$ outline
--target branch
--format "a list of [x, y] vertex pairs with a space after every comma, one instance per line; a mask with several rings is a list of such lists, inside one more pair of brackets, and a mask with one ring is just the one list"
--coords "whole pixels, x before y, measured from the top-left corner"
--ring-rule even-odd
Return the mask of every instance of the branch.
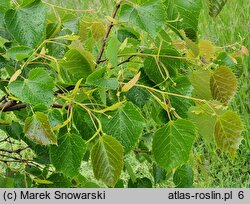
[[[113, 22], [110, 22], [109, 26], [106, 32], [105, 37], [104, 37], [102, 46], [98, 55], [98, 57], [96, 61], [96, 63], [97, 65], [101, 63], [102, 61], [103, 63], [102, 56], [104, 52], [105, 47], [107, 42], [107, 40], [110, 34], [111, 30], [114, 25]], [[116, 16], [119, 9], [121, 5], [122, 1], [120, 1], [116, 6], [112, 15], [113, 20]]]
[[29, 148], [28, 145], [27, 147], [14, 150], [0, 149], [0, 152], [12, 153], [16, 153], [19, 154], [20, 152], [25, 150]]

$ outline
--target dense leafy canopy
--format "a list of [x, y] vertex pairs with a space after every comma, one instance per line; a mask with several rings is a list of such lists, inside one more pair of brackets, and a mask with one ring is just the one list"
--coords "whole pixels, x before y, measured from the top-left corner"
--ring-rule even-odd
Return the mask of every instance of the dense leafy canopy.
[[[83, 7], [75, 5], [71, 8], [69, 1], [47, 0], [42, 1], [38, 0], [17, 1], [1, 0], [0, 5], [0, 138], [1, 152], [0, 161], [6, 174], [0, 173], [0, 187], [97, 187], [101, 186], [116, 187], [151, 187], [162, 183], [172, 176], [175, 187], [192, 187], [194, 178], [192, 162], [193, 146], [198, 139], [202, 140], [213, 149], [231, 155], [235, 154], [242, 140], [241, 133], [244, 129], [239, 115], [231, 110], [229, 105], [237, 90], [237, 78], [227, 63], [222, 62], [226, 55], [232, 64], [234, 60], [227, 51], [216, 47], [211, 41], [199, 39], [198, 30], [199, 16], [203, 6], [201, 0], [152, 0], [110, 1], [109, 7], [114, 6], [113, 14], [98, 12], [94, 1], [80, 1]], [[138, 176], [129, 160], [133, 156], [140, 162], [147, 162], [151, 165], [152, 179]], [[226, 1], [210, 1], [210, 14], [214, 17], [219, 13]], [[90, 177], [85, 173], [90, 167], [93, 171]], [[94, 10], [89, 10], [87, 5], [92, 5]], [[22, 169], [17, 174], [15, 168]]]

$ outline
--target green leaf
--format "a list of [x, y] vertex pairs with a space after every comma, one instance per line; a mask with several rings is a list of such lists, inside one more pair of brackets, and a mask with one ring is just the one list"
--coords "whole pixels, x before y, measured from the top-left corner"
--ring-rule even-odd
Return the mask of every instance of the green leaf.
[[153, 140], [152, 151], [155, 159], [158, 165], [167, 170], [170, 170], [179, 166], [186, 162], [189, 158], [189, 154], [191, 153], [191, 149], [197, 134], [194, 124], [192, 122], [182, 119], [177, 119], [176, 121], [172, 121], [168, 122], [165, 126], [156, 131]]
[[193, 181], [194, 177], [192, 167], [188, 164], [184, 164], [184, 165], [180, 167], [177, 169], [176, 170], [173, 177], [173, 180], [176, 186], [176, 188], [191, 188], [193, 184]]
[[79, 106], [74, 106], [73, 111], [73, 121], [79, 133], [82, 137], [83, 139], [87, 140], [91, 138], [95, 133], [96, 132], [95, 125], [94, 125], [90, 116], [86, 110]]
[[4, 18], [6, 27], [9, 32], [19, 44], [25, 46], [33, 48], [37, 47], [40, 43], [42, 43], [45, 38], [46, 34], [46, 8], [40, 0], [38, 0], [27, 6], [21, 7], [16, 10], [11, 9], [7, 11]]
[[103, 127], [103, 130], [108, 134], [113, 136], [123, 145], [125, 152], [126, 153], [127, 153], [134, 148], [138, 141], [140, 136], [141, 136], [144, 125], [144, 119], [141, 114], [137, 109], [132, 103], [128, 102], [126, 105], [116, 110], [117, 111], [107, 112], [106, 114], [111, 116], [110, 120], [107, 116], [102, 116], [101, 119]]
[[156, 164], [154, 162], [153, 167], [153, 175], [155, 183], [155, 184], [159, 184], [163, 182], [166, 178], [166, 171], [160, 167]]
[[236, 77], [233, 72], [229, 68], [222, 66], [221, 66], [217, 68], [212, 75], [210, 81], [210, 86], [213, 98], [223, 103], [227, 104], [235, 94], [236, 93], [237, 85], [237, 81]]
[[69, 178], [60, 173], [54, 173], [50, 175], [47, 179], [49, 181], [53, 183], [51, 184], [47, 184], [39, 185], [39, 188], [66, 188], [70, 188], [71, 186], [71, 182]]
[[58, 142], [57, 141], [57, 137], [54, 134], [51, 128], [47, 115], [41, 112], [36, 112], [32, 117], [28, 117], [25, 121], [24, 132], [25, 134], [29, 139], [35, 143], [42, 145], [47, 145]]
[[211, 17], [215, 17], [220, 13], [227, 1], [228, 0], [209, 0], [209, 14]]
[[102, 88], [116, 90], [118, 88], [119, 84], [117, 78], [109, 78], [105, 77], [105, 75], [107, 68], [105, 67], [103, 68], [97, 69], [96, 71], [89, 75], [86, 81], [87, 86], [88, 85], [100, 87]]
[[[175, 77], [177, 72], [180, 68], [180, 60], [175, 58], [170, 57], [173, 56], [179, 56], [179, 54], [177, 50], [173, 49], [163, 49], [162, 51], [161, 49], [159, 60], [157, 60], [157, 57], [150, 56], [145, 59], [144, 62], [144, 70], [146, 74], [149, 78], [151, 80], [156, 84], [160, 84], [166, 81], [169, 77]], [[153, 53], [156, 54], [158, 53]]]
[[214, 133], [215, 139], [217, 146], [221, 151], [228, 152], [232, 154], [234, 154], [239, 147], [243, 138], [241, 135], [241, 133], [244, 129], [243, 125], [239, 116], [237, 113], [230, 111], [225, 112], [225, 113], [218, 117], [215, 125], [215, 129]]
[[201, 0], [166, 0], [165, 2], [167, 17], [168, 23], [172, 29], [178, 33], [180, 29], [181, 30], [184, 30], [187, 37], [195, 42], [197, 39], [198, 22], [199, 18], [200, 12], [202, 8], [202, 4]]
[[134, 104], [141, 108], [145, 105], [150, 98], [150, 94], [141, 88], [139, 87], [133, 86], [135, 87], [133, 87], [127, 92], [125, 94], [127, 100], [132, 102]]
[[0, 36], [0, 48], [4, 48], [5, 47], [5, 43], [9, 42], [10, 41]]
[[118, 180], [120, 176], [122, 168], [123, 168], [123, 148], [121, 144], [114, 138], [106, 135], [99, 138], [99, 139], [93, 147], [91, 151], [91, 159], [93, 167], [94, 174], [97, 180], [101, 179], [107, 186], [109, 186], [114, 187]]
[[33, 69], [29, 72], [29, 76], [28, 79], [24, 79], [24, 81], [15, 81], [9, 84], [8, 88], [12, 94], [19, 98], [22, 102], [30, 104], [34, 106], [39, 104], [44, 105], [48, 107], [51, 105], [54, 97], [53, 92], [54, 83], [53, 80], [43, 68], [35, 68], [37, 69]]
[[113, 67], [117, 66], [118, 62], [118, 54], [119, 48], [121, 44], [119, 40], [118, 40], [116, 36], [114, 36], [109, 40], [108, 45], [106, 51], [106, 55], [109, 60], [109, 61]]
[[128, 188], [152, 188], [152, 183], [150, 179], [146, 177], [142, 177], [144, 178], [138, 178], [134, 184], [131, 179], [129, 180], [128, 184]]
[[15, 46], [17, 47], [12, 47], [9, 49], [8, 49], [6, 53], [11, 59], [21, 61], [25, 59], [30, 57], [34, 50], [31, 48], [23, 46]]
[[4, 28], [4, 15], [6, 11], [10, 8], [10, 0], [1, 0], [0, 3], [0, 29]]
[[62, 135], [61, 134], [58, 138], [58, 145], [54, 145], [50, 147], [50, 155], [52, 164], [53, 164], [58, 172], [62, 172], [65, 175], [71, 178], [79, 173], [81, 162], [86, 151], [86, 146], [84, 141], [79, 135], [67, 133], [68, 134]]
[[126, 21], [133, 25], [135, 25], [140, 28], [144, 30], [154, 37], [156, 37], [157, 33], [160, 29], [165, 23], [165, 15], [164, 6], [161, 1], [157, 0], [148, 0], [143, 2], [141, 5], [135, 4], [123, 4], [120, 15], [121, 20]]
[[210, 100], [212, 99], [212, 95], [210, 87], [210, 83], [211, 73], [209, 70], [196, 70], [198, 71], [193, 71], [190, 77], [190, 80], [192, 85], [194, 89], [193, 90], [193, 96], [197, 98], [208, 100]]
[[0, 187], [3, 188], [14, 188], [14, 179], [13, 178], [5, 177], [0, 177]]
[[[184, 96], [191, 96], [193, 88], [188, 78], [186, 77], [178, 77], [175, 81], [175, 85], [170, 86], [169, 91], [172, 93], [178, 94]], [[187, 116], [187, 112], [189, 108], [189, 107], [193, 105], [193, 103], [190, 99], [186, 99], [182, 97], [178, 96], [169, 96], [169, 99], [172, 107], [174, 108], [178, 115], [179, 115], [184, 118], [188, 117]]]
[[188, 116], [193, 123], [195, 124], [198, 129], [199, 134], [201, 135], [208, 144], [213, 143], [214, 143], [214, 129], [216, 121], [216, 116], [209, 106], [205, 104], [204, 104], [200, 106], [194, 106], [190, 107], [188, 112]]
[[93, 63], [94, 62], [90, 61], [88, 56], [81, 52], [75, 49], [71, 49], [66, 53], [64, 57], [59, 63], [61, 70], [61, 74], [62, 78], [65, 82], [66, 83], [71, 84], [75, 84], [82, 78], [84, 83], [87, 78], [93, 71], [94, 68]]

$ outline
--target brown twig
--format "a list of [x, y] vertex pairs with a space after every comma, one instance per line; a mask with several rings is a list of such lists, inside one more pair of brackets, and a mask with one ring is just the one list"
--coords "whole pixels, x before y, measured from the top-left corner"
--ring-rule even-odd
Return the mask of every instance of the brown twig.
[[[102, 56], [103, 54], [106, 46], [107, 40], [109, 36], [113, 26], [114, 26], [113, 22], [110, 22], [109, 26], [106, 32], [105, 36], [103, 40], [102, 46], [98, 55], [98, 57], [96, 61], [96, 63], [97, 65], [101, 63], [102, 61], [103, 63]], [[116, 16], [119, 9], [121, 5], [122, 1], [120, 1], [116, 6], [113, 12], [112, 16], [113, 20]]]
[[29, 148], [28, 145], [27, 147], [14, 150], [0, 149], [0, 152], [12, 153], [16, 153], [19, 154], [20, 152], [25, 150]]

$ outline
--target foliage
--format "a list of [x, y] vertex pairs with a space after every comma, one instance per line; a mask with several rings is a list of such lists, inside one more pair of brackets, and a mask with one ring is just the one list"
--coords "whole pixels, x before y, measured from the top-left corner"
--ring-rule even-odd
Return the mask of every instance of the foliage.
[[[95, 187], [99, 185], [111, 187], [153, 187], [153, 178], [137, 176], [127, 158], [134, 154], [139, 162], [149, 162], [155, 184], [161, 184], [172, 177], [175, 187], [192, 187], [194, 178], [192, 156], [196, 141], [201, 138], [205, 144], [220, 153], [235, 157], [243, 138], [241, 134], [245, 127], [236, 111], [230, 110], [230, 103], [237, 90], [237, 78], [226, 59], [221, 56], [226, 55], [235, 65], [246, 54], [246, 50], [236, 59], [225, 49], [217, 47], [207, 40], [200, 39], [198, 33], [199, 16], [204, 4], [199, 0], [179, 0], [115, 1], [109, 2], [114, 8], [112, 15], [103, 20], [103, 14], [96, 9], [88, 9], [88, 1], [82, 2], [82, 7], [74, 7], [56, 0], [51, 1], [31, 0], [14, 2], [7, 0], [0, 4], [0, 91], [0, 123], [1, 135], [0, 163], [4, 164], [0, 179], [2, 187]], [[216, 17], [226, 1], [209, 1], [212, 14]], [[95, 178], [87, 178], [84, 162], [90, 164]], [[102, 7], [107, 7], [103, 2]]]

